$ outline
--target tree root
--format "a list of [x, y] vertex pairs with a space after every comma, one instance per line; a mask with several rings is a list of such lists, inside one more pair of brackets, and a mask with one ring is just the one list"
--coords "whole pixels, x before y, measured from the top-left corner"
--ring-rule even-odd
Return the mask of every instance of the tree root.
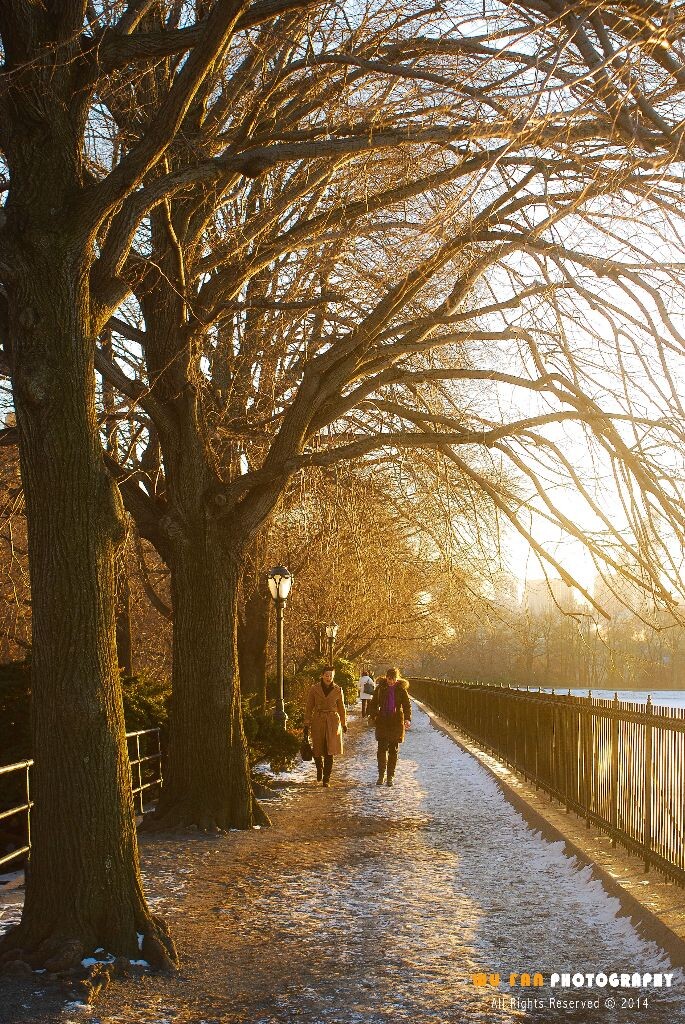
[[254, 824], [264, 827], [271, 827], [271, 821], [261, 805], [259, 804], [257, 800], [253, 798], [253, 814]]
[[152, 968], [162, 971], [172, 971], [178, 968], [178, 954], [167, 924], [160, 916], [152, 915], [150, 919], [145, 922], [141, 930], [143, 935], [142, 952], [142, 958], [146, 960]]
[[199, 809], [189, 801], [181, 800], [162, 807], [145, 818], [139, 827], [140, 833], [183, 832], [224, 833], [232, 829], [249, 829], [256, 825], [269, 828], [271, 820], [252, 794], [250, 811], [248, 815], [241, 811], [237, 812], [230, 807], [223, 809]]
[[[141, 915], [136, 920], [136, 933], [129, 936], [126, 942], [117, 941], [115, 937], [97, 936], [94, 929], [84, 928], [84, 936], [80, 937], [57, 931], [43, 938], [32, 939], [22, 924], [11, 930], [0, 942], [0, 971], [7, 970], [11, 973], [29, 973], [37, 968], [43, 968], [53, 977], [68, 979], [78, 988], [81, 996], [90, 1003], [105, 988], [114, 974], [124, 974], [132, 970], [131, 959], [145, 959], [152, 969], [167, 971], [177, 969], [178, 956], [167, 925], [160, 917]], [[84, 965], [82, 960], [94, 955], [93, 950], [103, 950], [116, 956], [113, 962]], [[142, 948], [139, 950], [139, 935], [142, 935]], [[129, 957], [135, 950], [137, 957]]]
[[45, 938], [33, 940], [26, 932], [22, 923], [6, 934], [0, 942], [0, 964], [23, 962], [32, 968], [43, 967], [49, 972], [57, 974], [66, 973], [79, 967], [87, 951], [87, 944], [78, 938], [57, 932]]

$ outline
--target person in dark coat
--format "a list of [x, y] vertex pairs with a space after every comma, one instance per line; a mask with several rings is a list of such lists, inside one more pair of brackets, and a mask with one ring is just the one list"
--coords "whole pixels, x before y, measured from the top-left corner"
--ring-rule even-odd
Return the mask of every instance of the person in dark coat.
[[375, 721], [375, 734], [378, 745], [377, 751], [378, 771], [377, 785], [382, 785], [387, 772], [386, 786], [392, 786], [397, 762], [399, 744], [404, 741], [405, 729], [411, 725], [411, 705], [408, 695], [408, 682], [399, 676], [397, 668], [392, 668], [387, 671], [385, 676], [378, 680], [375, 692], [370, 703], [369, 714]]

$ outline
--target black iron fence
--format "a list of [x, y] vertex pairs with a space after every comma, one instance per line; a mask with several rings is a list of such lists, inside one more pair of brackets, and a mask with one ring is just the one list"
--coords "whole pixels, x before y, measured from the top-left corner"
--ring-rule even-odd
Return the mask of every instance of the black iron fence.
[[[12, 830], [6, 833], [5, 839], [8, 845], [4, 854], [0, 851], [0, 868], [31, 853], [31, 810], [34, 805], [31, 795], [31, 771], [34, 761], [31, 759], [0, 767], [0, 788], [6, 780], [12, 784], [8, 787], [10, 807], [0, 812], [0, 822], [11, 822]], [[126, 733], [130, 764], [132, 793], [137, 811], [141, 814], [145, 814], [144, 797], [148, 790], [163, 785], [162, 766], [162, 754], [159, 728]]]
[[652, 866], [685, 885], [685, 709], [653, 706], [649, 697], [646, 704], [542, 692], [535, 690], [429, 679], [412, 679], [412, 693], [494, 755], [586, 819], [612, 838], [643, 857], [646, 871]]

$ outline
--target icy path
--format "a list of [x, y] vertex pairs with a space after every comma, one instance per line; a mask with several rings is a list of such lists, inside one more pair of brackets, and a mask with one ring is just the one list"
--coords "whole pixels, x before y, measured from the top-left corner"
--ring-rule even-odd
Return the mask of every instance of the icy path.
[[[673, 1024], [685, 1020], [685, 984], [677, 972], [671, 990], [623, 992], [624, 997], [649, 996], [648, 1010], [621, 1008], [621, 992], [609, 989], [509, 990], [509, 971], [571, 972], [670, 971], [668, 960], [658, 948], [640, 938], [626, 918], [617, 918], [619, 903], [563, 855], [562, 848], [535, 835], [502, 796], [492, 778], [417, 710], [412, 728], [403, 746], [394, 789], [375, 787], [375, 747], [371, 728], [353, 720], [347, 757], [337, 762], [333, 788], [325, 791], [313, 783], [313, 768], [298, 774], [302, 782], [270, 807], [275, 829], [217, 838], [146, 840], [144, 854], [153, 902], [170, 920], [184, 955], [180, 976], [114, 985], [93, 1012], [73, 1005], [43, 1019], [33, 999], [0, 1021], [60, 1024], [90, 1020], [95, 1024], [293, 1024], [347, 1024], [501, 1022], [517, 1020]], [[501, 972], [503, 1005], [493, 1002], [496, 993], [473, 988], [469, 973], [477, 968]], [[575, 1000], [600, 997], [600, 1010], [549, 1008], [549, 995]], [[510, 993], [540, 999], [546, 1007], [528, 1011], [510, 1007]], [[614, 995], [616, 1009], [603, 1006]]]

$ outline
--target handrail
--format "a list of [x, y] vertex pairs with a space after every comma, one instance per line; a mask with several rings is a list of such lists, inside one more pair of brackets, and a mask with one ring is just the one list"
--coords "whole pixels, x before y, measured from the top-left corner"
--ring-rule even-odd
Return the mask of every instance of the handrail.
[[0, 766], [0, 775], [9, 773], [16, 770], [33, 766], [33, 759], [29, 759], [9, 765]]
[[685, 762], [685, 708], [654, 707], [649, 696], [646, 703], [600, 698], [476, 683], [417, 678], [411, 680], [412, 692], [484, 748], [572, 810], [609, 835], [613, 844], [620, 843], [643, 858], [646, 872], [652, 867], [685, 886], [685, 790], [682, 766]]
[[24, 787], [25, 791], [25, 802], [7, 810], [0, 815], [1, 821], [22, 813], [26, 813], [26, 844], [12, 850], [0, 858], [0, 867], [30, 852], [31, 846], [30, 814], [33, 803], [30, 794], [30, 770], [33, 765], [34, 761], [30, 759], [0, 768], [0, 774], [24, 771], [25, 775]]
[[[163, 785], [161, 738], [159, 728], [126, 732], [127, 747], [129, 742], [135, 740], [135, 755], [129, 750], [132, 792], [134, 800], [138, 805], [138, 813], [145, 814], [143, 794], [151, 788]], [[0, 858], [0, 868], [26, 854], [30, 855], [31, 845], [31, 810], [34, 805], [31, 795], [30, 771], [34, 764], [34, 759], [26, 759], [12, 764], [0, 766], [0, 777], [25, 770], [24, 791], [25, 797], [24, 802], [0, 812], [0, 822], [24, 813], [26, 817], [26, 842]], [[155, 736], [156, 742], [152, 752], [141, 751], [141, 742], [149, 742], [141, 738]], [[151, 772], [152, 764], [156, 762], [156, 769]]]
[[[132, 791], [134, 799], [138, 797], [138, 810], [141, 815], [145, 813], [143, 795], [146, 790], [158, 785], [163, 786], [161, 737], [159, 728], [154, 728], [126, 733], [127, 741], [135, 740], [135, 757], [129, 752]], [[147, 754], [141, 751], [141, 737], [156, 736], [156, 749]], [[150, 762], [157, 762], [157, 772], [151, 779], [145, 772], [144, 766], [148, 766]]]

